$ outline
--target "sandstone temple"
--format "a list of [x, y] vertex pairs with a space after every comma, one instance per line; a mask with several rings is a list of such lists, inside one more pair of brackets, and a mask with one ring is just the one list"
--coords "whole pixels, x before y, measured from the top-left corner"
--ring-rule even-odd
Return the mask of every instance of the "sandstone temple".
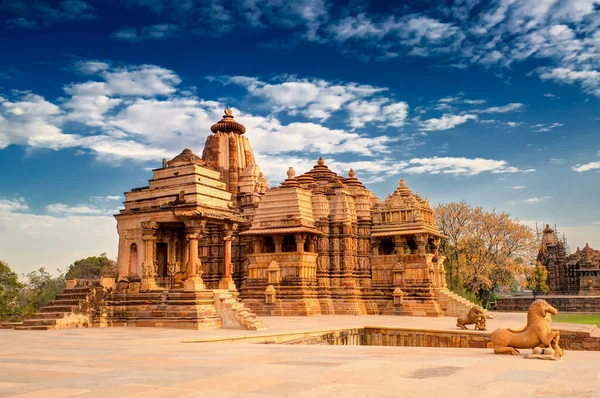
[[559, 239], [553, 229], [547, 224], [543, 231], [542, 239], [537, 259], [537, 261], [544, 265], [548, 271], [548, 278], [547, 282], [551, 294], [580, 295], [600, 295], [600, 250], [594, 250], [587, 244], [583, 249], [577, 248], [576, 252], [568, 255], [564, 242]]
[[[442, 256], [438, 251], [443, 235], [438, 232], [429, 201], [410, 189], [402, 178], [396, 189], [382, 201], [363, 185], [352, 168], [346, 176], [335, 174], [320, 157], [312, 169], [300, 174], [290, 167], [284, 182], [271, 188], [255, 159], [244, 125], [237, 122], [228, 107], [222, 120], [213, 125], [201, 156], [187, 149], [172, 159], [163, 159], [162, 166], [154, 170], [148, 186], [133, 189], [125, 194], [124, 208], [116, 217], [119, 237], [118, 278], [106, 282], [94, 322], [110, 325], [190, 327], [196, 328], [233, 327], [256, 329], [264, 327], [255, 315], [386, 314], [429, 316], [456, 315], [467, 311], [473, 304], [447, 291]], [[91, 286], [72, 280], [72, 286], [46, 312], [67, 311], [76, 301], [89, 294]], [[66, 315], [60, 318], [80, 322], [76, 316]]]

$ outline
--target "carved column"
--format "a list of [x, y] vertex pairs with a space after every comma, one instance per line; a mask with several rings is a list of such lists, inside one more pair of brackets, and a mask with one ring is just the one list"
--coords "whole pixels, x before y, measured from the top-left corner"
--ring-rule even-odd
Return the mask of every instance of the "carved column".
[[156, 233], [159, 225], [156, 222], [148, 221], [146, 222], [142, 222], [142, 239], [144, 243], [144, 255], [143, 270], [142, 283], [140, 289], [144, 291], [155, 290], [160, 290], [156, 283], [155, 277], [156, 277], [158, 270], [158, 264], [155, 258], [155, 245], [157, 240]]
[[296, 247], [296, 252], [304, 252], [304, 244], [306, 239], [306, 235], [304, 234], [297, 234], [295, 235]]
[[406, 237], [402, 236], [395, 236], [394, 235], [393, 240], [395, 251], [396, 256], [403, 256], [405, 255]]
[[419, 234], [414, 236], [414, 240], [416, 245], [416, 253], [413, 254], [416, 254], [422, 255], [426, 254], [426, 242], [427, 244], [426, 236], [421, 234]]
[[253, 254], [260, 254], [262, 251], [262, 241], [263, 237], [261, 236], [257, 237], [255, 237], [252, 239], [253, 249]]
[[371, 249], [371, 255], [376, 256], [377, 256], [381, 253], [379, 253], [379, 248], [381, 243], [379, 239], [374, 238], [370, 243]]
[[232, 224], [231, 226], [227, 225], [223, 225], [224, 236], [223, 241], [224, 239], [224, 272], [222, 277], [219, 283], [219, 289], [224, 289], [232, 291], [236, 291], [236, 287], [232, 277], [232, 265], [231, 261], [232, 255], [232, 237], [233, 231], [237, 230], [237, 224]]
[[277, 253], [281, 253], [282, 251], [282, 244], [284, 239], [283, 236], [279, 235], [275, 235], [274, 234], [273, 239], [275, 246], [275, 252]]
[[313, 253], [316, 252], [316, 248], [315, 250], [317, 236], [315, 235], [313, 235], [308, 238], [308, 251]]
[[188, 261], [186, 265], [186, 277], [184, 284], [184, 290], [189, 291], [195, 291], [204, 290], [205, 286], [202, 279], [202, 275], [201, 262], [199, 258], [198, 247], [199, 241], [204, 233], [206, 221], [204, 220], [191, 220], [185, 222], [186, 230], [186, 241], [188, 242], [189, 252]]

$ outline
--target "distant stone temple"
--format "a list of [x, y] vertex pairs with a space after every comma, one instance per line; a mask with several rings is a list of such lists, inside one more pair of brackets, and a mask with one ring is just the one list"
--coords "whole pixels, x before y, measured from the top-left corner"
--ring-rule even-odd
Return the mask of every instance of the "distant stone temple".
[[[133, 189], [125, 194], [124, 208], [116, 217], [119, 237], [118, 276], [104, 293], [102, 309], [95, 312], [94, 322], [107, 325], [188, 327], [197, 328], [228, 327], [259, 329], [264, 327], [256, 315], [384, 314], [429, 316], [462, 315], [474, 305], [446, 290], [444, 256], [438, 252], [443, 235], [438, 232], [429, 200], [412, 192], [402, 178], [393, 193], [381, 201], [361, 183], [352, 168], [344, 178], [329, 169], [321, 157], [307, 173], [299, 175], [290, 166], [285, 181], [277, 187], [270, 187], [255, 158], [244, 126], [237, 122], [228, 107], [222, 120], [213, 125], [201, 157], [187, 149], [172, 159], [163, 159], [162, 167], [155, 169], [148, 186]], [[73, 280], [71, 287], [47, 312], [67, 310], [69, 299], [82, 299], [90, 288]], [[78, 319], [60, 315], [60, 319]]]
[[548, 271], [548, 278], [547, 283], [550, 289], [550, 294], [581, 295], [600, 295], [600, 250], [594, 250], [587, 244], [582, 250], [578, 247], [575, 253], [567, 255], [564, 244], [557, 236], [553, 229], [547, 224], [543, 232], [542, 239], [537, 259], [537, 261], [546, 267]]

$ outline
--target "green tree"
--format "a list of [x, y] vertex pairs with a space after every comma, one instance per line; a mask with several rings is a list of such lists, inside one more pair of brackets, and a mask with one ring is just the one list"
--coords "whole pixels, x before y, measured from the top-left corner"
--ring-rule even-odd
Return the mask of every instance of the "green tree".
[[22, 311], [19, 298], [19, 294], [23, 284], [19, 282], [17, 274], [10, 268], [8, 264], [0, 260], [0, 320], [14, 320], [19, 317]]
[[60, 273], [58, 277], [54, 277], [42, 267], [38, 271], [33, 271], [26, 275], [24, 275], [26, 279], [25, 286], [21, 291], [21, 305], [23, 308], [23, 317], [27, 318], [44, 306], [51, 300], [54, 300], [58, 294], [63, 292], [65, 284], [65, 276], [60, 270], [56, 270]]
[[534, 299], [539, 294], [544, 294], [548, 293], [549, 289], [547, 283], [548, 273], [547, 268], [538, 262], [535, 267], [529, 269], [526, 275], [527, 288], [531, 289], [533, 293]]
[[105, 252], [97, 256], [92, 256], [78, 260], [69, 266], [66, 275], [66, 279], [98, 279], [102, 276], [108, 276], [115, 277], [117, 274], [117, 265], [115, 261], [108, 258]]

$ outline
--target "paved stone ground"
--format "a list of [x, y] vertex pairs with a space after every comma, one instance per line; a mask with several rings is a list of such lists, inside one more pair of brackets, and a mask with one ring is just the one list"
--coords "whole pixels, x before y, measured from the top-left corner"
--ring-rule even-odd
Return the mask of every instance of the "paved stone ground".
[[[600, 397], [600, 352], [568, 351], [563, 361], [526, 360], [522, 357], [498, 356], [485, 349], [342, 346], [299, 346], [256, 344], [181, 344], [181, 340], [192, 339], [207, 333], [203, 331], [139, 328], [109, 328], [105, 329], [77, 329], [53, 331], [22, 331], [0, 330], [0, 397], [125, 397], [247, 397], [251, 398], [296, 397], [511, 397]], [[408, 318], [391, 317], [403, 324], [392, 324], [382, 317], [376, 322], [358, 317], [307, 317], [301, 327], [320, 326], [317, 330], [350, 327], [349, 323], [376, 326], [407, 326]], [[289, 318], [267, 318], [268, 323], [275, 323], [279, 329], [296, 329]], [[441, 329], [450, 319], [436, 321], [420, 318], [420, 322], [435, 322]], [[242, 331], [212, 331], [226, 335]]]

